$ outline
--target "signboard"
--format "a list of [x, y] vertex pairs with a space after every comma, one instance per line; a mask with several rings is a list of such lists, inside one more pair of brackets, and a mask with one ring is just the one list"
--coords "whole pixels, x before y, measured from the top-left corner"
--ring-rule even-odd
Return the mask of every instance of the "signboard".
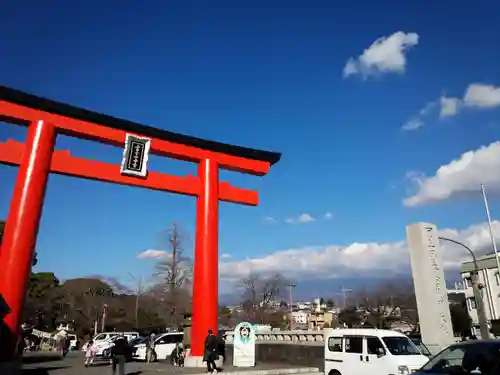
[[151, 143], [151, 139], [130, 134], [127, 133], [120, 171], [122, 175], [132, 176], [145, 178], [147, 175], [147, 165]]
[[234, 331], [233, 354], [233, 367], [255, 367], [255, 329], [250, 323], [246, 322], [242, 322], [238, 324]]
[[51, 338], [53, 334], [46, 332], [35, 329], [33, 329], [31, 334], [38, 337], [43, 338]]

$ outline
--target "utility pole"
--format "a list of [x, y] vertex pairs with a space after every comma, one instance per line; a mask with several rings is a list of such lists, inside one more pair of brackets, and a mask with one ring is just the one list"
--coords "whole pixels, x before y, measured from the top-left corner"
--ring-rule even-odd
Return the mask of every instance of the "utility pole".
[[[485, 210], [487, 218], [490, 236], [492, 247], [494, 251], [497, 269], [498, 276], [500, 279], [500, 260], [495, 238], [493, 231], [491, 217], [487, 197], [484, 185], [481, 183], [481, 190], [484, 202]], [[494, 311], [495, 309], [495, 314], [494, 318], [499, 319], [500, 315], [497, 311], [496, 304], [494, 302], [493, 307]]]
[[143, 286], [142, 282], [142, 278], [140, 275], [137, 279], [132, 273], [128, 272], [129, 276], [136, 282], [136, 289], [135, 314], [136, 329], [140, 328], [139, 327], [139, 307], [140, 297], [142, 293]]
[[101, 332], [104, 332], [105, 330], [105, 323], [107, 315], [108, 305], [106, 304], [103, 305], [102, 319]]

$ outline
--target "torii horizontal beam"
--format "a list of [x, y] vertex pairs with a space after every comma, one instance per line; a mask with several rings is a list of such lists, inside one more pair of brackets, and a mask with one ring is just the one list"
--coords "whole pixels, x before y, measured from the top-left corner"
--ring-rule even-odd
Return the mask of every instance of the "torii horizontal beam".
[[[53, 153], [50, 172], [52, 173], [113, 183], [181, 194], [193, 196], [199, 196], [202, 192], [202, 186], [198, 177], [187, 175], [183, 177], [155, 172], [149, 172], [146, 179], [141, 179], [120, 174], [120, 166], [83, 158], [72, 156], [69, 150], [55, 150]], [[219, 200], [227, 202], [254, 206], [258, 205], [259, 200], [257, 191], [234, 187], [228, 182], [219, 182]], [[23, 143], [10, 139], [5, 142], [0, 142], [0, 163], [16, 166], [20, 165], [25, 147]]]

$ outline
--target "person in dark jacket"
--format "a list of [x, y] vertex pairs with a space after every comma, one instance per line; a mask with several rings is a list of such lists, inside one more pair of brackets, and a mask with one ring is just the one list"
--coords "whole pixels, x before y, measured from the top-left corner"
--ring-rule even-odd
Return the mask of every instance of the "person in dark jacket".
[[222, 357], [222, 364], [226, 363], [225, 362], [226, 357], [225, 350], [226, 352], [225, 334], [224, 336], [223, 332], [220, 331], [218, 332], [217, 341], [218, 341], [217, 348], [217, 355]]
[[112, 374], [114, 375], [116, 372], [118, 366], [118, 375], [125, 375], [125, 368], [126, 356], [128, 349], [128, 343], [123, 334], [121, 332], [117, 340], [115, 340], [114, 345], [111, 349], [112, 361]]
[[207, 362], [207, 371], [210, 373], [217, 372], [215, 361], [217, 358], [218, 341], [216, 336], [213, 335], [213, 331], [209, 328], [208, 334], [205, 340], [204, 349], [204, 356], [203, 360]]

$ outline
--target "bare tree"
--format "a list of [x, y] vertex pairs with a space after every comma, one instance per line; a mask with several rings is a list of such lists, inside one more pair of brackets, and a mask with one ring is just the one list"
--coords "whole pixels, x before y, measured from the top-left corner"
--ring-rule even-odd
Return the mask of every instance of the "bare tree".
[[387, 282], [375, 290], [370, 292], [367, 289], [356, 292], [356, 297], [360, 306], [364, 309], [366, 313], [364, 319], [364, 324], [369, 324], [377, 328], [389, 328], [392, 322], [399, 321], [404, 321], [414, 328], [410, 318], [412, 312], [417, 310], [412, 286], [405, 283], [397, 282]]
[[396, 302], [400, 307], [401, 321], [406, 322], [410, 326], [412, 330], [419, 330], [419, 323], [417, 307], [416, 298], [413, 284], [410, 282], [404, 284], [400, 284], [399, 289], [400, 293], [396, 296]]
[[278, 274], [268, 277], [264, 277], [255, 274], [251, 274], [246, 278], [240, 281], [240, 287], [242, 291], [243, 308], [247, 319], [255, 323], [265, 324], [270, 313], [274, 312], [281, 299], [286, 293], [287, 280], [282, 275]]
[[162, 307], [169, 315], [166, 320], [169, 324], [175, 327], [179, 324], [179, 317], [186, 312], [190, 302], [191, 294], [193, 267], [193, 263], [191, 259], [184, 255], [184, 245], [187, 241], [187, 237], [182, 232], [179, 225], [175, 223], [162, 234], [162, 241], [165, 245], [167, 254], [166, 257], [158, 262], [155, 267], [155, 275], [160, 281], [153, 287], [151, 291], [162, 303]]

